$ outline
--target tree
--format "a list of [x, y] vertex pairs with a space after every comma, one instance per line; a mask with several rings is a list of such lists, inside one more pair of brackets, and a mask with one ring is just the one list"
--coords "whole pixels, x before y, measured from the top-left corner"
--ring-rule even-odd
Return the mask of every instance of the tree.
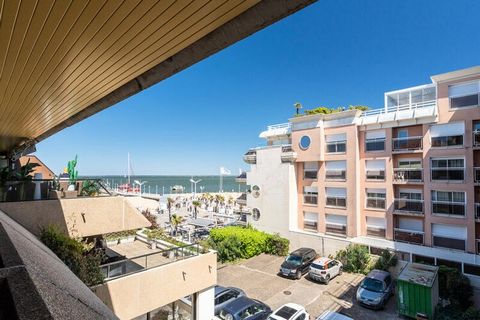
[[176, 214], [173, 214], [171, 217], [171, 223], [174, 228], [174, 234], [176, 237], [177, 233], [178, 225], [180, 225], [184, 220], [185, 219], [181, 216]]
[[355, 110], [366, 111], [370, 109], [368, 106], [358, 105], [350, 105], [348, 109], [351, 110]]
[[175, 202], [175, 200], [173, 198], [169, 197], [167, 199], [167, 207], [169, 214], [169, 222], [171, 223], [172, 218], [171, 211], [172, 206]]
[[194, 219], [197, 219], [197, 208], [201, 206], [201, 205], [200, 201], [196, 200], [192, 202], [192, 204], [194, 208]]

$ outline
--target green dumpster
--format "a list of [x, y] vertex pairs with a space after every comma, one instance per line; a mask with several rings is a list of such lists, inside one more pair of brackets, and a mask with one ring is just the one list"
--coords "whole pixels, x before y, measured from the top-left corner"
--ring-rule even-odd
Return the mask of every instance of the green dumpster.
[[399, 314], [416, 319], [433, 319], [435, 308], [439, 300], [438, 287], [438, 267], [415, 263], [409, 263], [401, 272], [397, 280], [396, 290], [397, 296], [397, 307]]

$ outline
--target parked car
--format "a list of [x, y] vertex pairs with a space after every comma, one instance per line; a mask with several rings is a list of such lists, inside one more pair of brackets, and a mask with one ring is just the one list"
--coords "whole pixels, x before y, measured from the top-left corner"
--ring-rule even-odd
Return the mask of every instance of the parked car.
[[215, 308], [215, 315], [218, 315], [221, 309], [229, 303], [238, 298], [242, 296], [246, 296], [246, 295], [242, 289], [231, 287], [215, 286], [215, 298], [214, 302]]
[[339, 261], [324, 257], [316, 259], [310, 266], [309, 273], [310, 279], [322, 282], [328, 284], [331, 279], [338, 275], [341, 275], [343, 271], [343, 264]]
[[326, 311], [318, 317], [317, 318], [316, 320], [353, 320], [353, 319], [349, 317], [339, 313], [332, 311], [328, 310]]
[[245, 296], [242, 296], [232, 301], [222, 308], [219, 312], [218, 318], [225, 320], [264, 320], [270, 315], [272, 311], [270, 307], [263, 303], [257, 300], [251, 299]]
[[303, 306], [297, 304], [291, 303], [287, 303], [279, 308], [269, 316], [267, 320], [309, 320], [310, 316], [307, 312]]
[[280, 268], [280, 274], [287, 277], [293, 277], [297, 279], [300, 279], [302, 275], [309, 271], [310, 264], [316, 259], [317, 255], [314, 249], [308, 248], [300, 248], [290, 253], [282, 264]]
[[356, 296], [356, 300], [363, 306], [374, 309], [382, 309], [393, 294], [394, 290], [394, 286], [391, 275], [389, 272], [374, 269], [362, 280], [357, 290]]

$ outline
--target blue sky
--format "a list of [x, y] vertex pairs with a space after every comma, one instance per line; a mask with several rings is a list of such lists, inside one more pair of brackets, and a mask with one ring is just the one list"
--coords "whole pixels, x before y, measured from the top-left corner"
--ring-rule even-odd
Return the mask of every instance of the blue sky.
[[480, 64], [480, 0], [441, 1], [393, 0], [388, 1], [334, 0], [322, 0], [164, 81], [37, 144], [37, 155], [56, 172], [60, 172], [67, 162], [77, 154], [80, 175], [101, 175], [122, 174], [126, 172], [127, 151], [131, 154], [135, 174], [218, 174], [219, 166], [225, 166], [235, 173], [241, 168], [249, 168], [242, 160], [242, 155], [250, 148], [264, 143], [257, 136], [267, 125], [285, 122], [294, 114], [293, 102], [299, 101], [307, 108], [319, 106], [347, 106], [355, 103], [380, 108], [383, 104], [383, 92], [428, 83], [431, 75]]

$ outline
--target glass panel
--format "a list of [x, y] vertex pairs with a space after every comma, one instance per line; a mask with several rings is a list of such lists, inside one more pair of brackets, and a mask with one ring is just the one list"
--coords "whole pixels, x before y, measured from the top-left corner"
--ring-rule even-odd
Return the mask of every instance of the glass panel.
[[409, 92], [405, 92], [403, 93], [399, 93], [399, 104], [400, 106], [404, 105], [408, 105], [409, 103]]
[[412, 103], [417, 103], [422, 102], [422, 89], [418, 90], [411, 91], [411, 97]]
[[478, 106], [479, 104], [479, 94], [474, 94], [476, 95], [472, 95], [460, 97], [450, 98], [450, 107], [453, 108], [461, 108], [465, 107]]

